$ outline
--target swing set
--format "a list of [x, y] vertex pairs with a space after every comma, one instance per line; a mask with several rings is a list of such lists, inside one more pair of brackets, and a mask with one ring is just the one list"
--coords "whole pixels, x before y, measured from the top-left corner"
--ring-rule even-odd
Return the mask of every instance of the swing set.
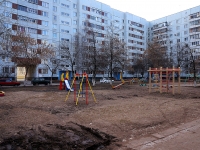
[[[84, 73], [82, 74], [75, 74], [75, 76], [74, 76], [71, 86], [71, 90], [73, 87], [74, 91], [73, 90], [74, 94], [74, 101], [76, 104], [77, 106], [78, 104], [79, 98], [81, 97], [81, 93], [83, 98], [84, 96], [82, 95], [86, 94], [85, 95], [86, 104], [88, 104], [88, 87], [89, 87], [95, 103], [97, 103], [96, 100], [95, 95], [94, 97], [94, 93], [88, 79], [88, 74]], [[76, 81], [77, 77], [78, 79], [81, 78], [79, 88], [77, 91], [77, 85]], [[69, 97], [71, 91], [69, 90], [67, 95], [65, 101], [67, 101]], [[84, 83], [85, 85], [85, 91], [84, 88]]]

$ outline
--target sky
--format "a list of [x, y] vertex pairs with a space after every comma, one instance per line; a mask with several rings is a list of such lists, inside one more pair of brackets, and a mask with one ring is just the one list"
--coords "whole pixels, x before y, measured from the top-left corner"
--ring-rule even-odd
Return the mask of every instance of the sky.
[[157, 19], [176, 13], [193, 7], [200, 5], [200, 0], [96, 0], [98, 1], [106, 4], [111, 6], [111, 7], [121, 11], [124, 12], [128, 12], [140, 17], [141, 17], [147, 20], [147, 21], [151, 21]]

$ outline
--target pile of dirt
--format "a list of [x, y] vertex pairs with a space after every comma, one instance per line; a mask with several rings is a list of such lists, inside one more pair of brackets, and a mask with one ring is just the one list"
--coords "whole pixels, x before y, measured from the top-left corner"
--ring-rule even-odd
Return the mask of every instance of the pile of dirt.
[[71, 122], [70, 122], [65, 125], [65, 126], [57, 124], [52, 124], [42, 125], [21, 131], [15, 134], [14, 136], [4, 139], [2, 143], [0, 143], [0, 150], [8, 149], [7, 150], [22, 149], [31, 150], [36, 149], [45, 150], [43, 149], [54, 150], [62, 149], [81, 150], [95, 150], [95, 149], [99, 150], [104, 149], [115, 139], [114, 137], [94, 129], [85, 127]]

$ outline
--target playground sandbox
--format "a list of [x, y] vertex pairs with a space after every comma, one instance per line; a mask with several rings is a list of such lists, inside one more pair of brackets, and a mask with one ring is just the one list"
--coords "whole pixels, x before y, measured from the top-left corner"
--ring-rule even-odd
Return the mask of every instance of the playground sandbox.
[[[6, 91], [6, 96], [0, 98], [0, 149], [75, 149], [77, 150], [82, 149], [99, 149], [97, 150], [119, 149], [125, 147], [126, 142], [148, 136], [150, 134], [156, 133], [165, 129], [179, 125], [200, 118], [200, 86], [194, 87], [191, 85], [181, 86], [181, 94], [161, 93], [157, 92], [153, 92], [149, 94], [146, 86], [139, 86], [136, 82], [132, 85], [124, 84], [118, 89], [113, 90], [109, 84], [98, 84], [93, 89], [97, 102], [96, 104], [89, 93], [88, 105], [86, 105], [84, 96], [79, 98], [78, 106], [75, 105], [73, 91], [66, 102], [65, 99], [67, 92], [63, 90], [58, 90], [59, 86], [53, 86], [1, 87], [1, 90]], [[115, 82], [114, 84], [119, 84]]]

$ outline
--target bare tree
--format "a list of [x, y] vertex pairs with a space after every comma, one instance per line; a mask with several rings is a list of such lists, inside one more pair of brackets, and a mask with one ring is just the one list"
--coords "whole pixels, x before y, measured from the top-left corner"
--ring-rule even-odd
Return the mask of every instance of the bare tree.
[[179, 67], [185, 69], [186, 69], [186, 63], [188, 56], [188, 52], [186, 52], [185, 45], [187, 43], [178, 43], [174, 45], [173, 45], [171, 49], [171, 58], [173, 61], [173, 63], [175, 67]]
[[13, 76], [15, 72], [15, 68], [14, 64], [10, 61], [11, 53], [12, 38], [12, 34], [11, 25], [6, 22], [10, 22], [10, 18], [8, 17], [13, 13], [8, 13], [3, 10], [3, 9], [6, 4], [7, 0], [1, 0], [0, 2], [0, 6], [4, 6], [3, 7], [1, 7], [0, 19], [0, 61], [2, 61], [2, 63], [0, 63], [1, 70], [0, 72], [2, 77], [13, 77]]
[[22, 66], [25, 67], [26, 72], [25, 73], [25, 82], [27, 79], [27, 73], [33, 69], [39, 64], [41, 63], [41, 59], [45, 59], [50, 53], [53, 53], [52, 46], [52, 45], [45, 43], [43, 43], [39, 44], [35, 39], [31, 38], [29, 34], [27, 34], [24, 32], [17, 32], [16, 35], [13, 35], [12, 54], [12, 61], [16, 63], [18, 66]]
[[53, 74], [56, 74], [56, 71], [61, 68], [62, 61], [61, 58], [56, 55], [56, 51], [57, 49], [55, 46], [53, 49], [52, 47], [52, 52], [47, 54], [45, 60], [43, 60], [45, 65], [46, 65], [51, 73], [51, 83], [52, 85]]
[[163, 46], [156, 40], [155, 40], [152, 42], [148, 43], [148, 47], [147, 49], [144, 53], [144, 59], [148, 60], [147, 64], [148, 64], [149, 67], [155, 67], [153, 68], [162, 67], [160, 66], [165, 67], [169, 67], [169, 64], [172, 65], [169, 60], [167, 53], [167, 47]]
[[103, 54], [103, 52], [101, 46], [102, 46], [99, 39], [100, 38], [104, 37], [104, 36], [98, 28], [97, 30], [97, 25], [94, 25], [90, 23], [90, 22], [86, 20], [85, 23], [84, 34], [84, 38], [87, 43], [85, 41], [84, 46], [84, 51], [83, 63], [85, 68], [88, 72], [92, 73], [92, 82], [94, 87], [95, 85], [96, 75], [98, 71], [102, 71], [100, 70], [105, 66], [104, 63], [105, 62], [104, 59], [105, 58]]
[[80, 66], [79, 63], [81, 63], [80, 60], [79, 61], [81, 55], [80, 55], [82, 47], [81, 49], [82, 36], [81, 33], [77, 33], [75, 36], [74, 34], [73, 41], [61, 41], [59, 53], [61, 54], [59, 54], [61, 57], [61, 63], [67, 65], [71, 67], [72, 74], [74, 74], [75, 65], [76, 66]]
[[173, 46], [172, 57], [174, 66], [179, 67], [186, 73], [184, 74], [193, 73], [194, 77], [194, 85], [196, 86], [197, 73], [199, 68], [200, 56], [198, 55], [199, 51], [194, 48], [191, 48], [191, 47], [188, 43], [184, 42], [180, 42], [182, 43], [178, 43]]
[[135, 59], [135, 61], [133, 65], [134, 73], [135, 71], [137, 75], [140, 74], [142, 75], [142, 78], [144, 74], [147, 69], [146, 62], [145, 63], [145, 58], [143, 57], [137, 57], [137, 59]]
[[198, 55], [197, 54], [198, 52], [194, 49], [192, 49], [188, 43], [185, 43], [185, 46], [183, 48], [185, 49], [183, 49], [186, 56], [185, 59], [185, 68], [188, 69], [189, 72], [193, 73], [194, 81], [194, 86], [196, 86], [197, 74], [198, 69], [198, 65], [200, 61], [200, 59]]
[[123, 70], [125, 66], [124, 67], [125, 62], [124, 64], [127, 54], [127, 50], [125, 42], [124, 42], [119, 38], [119, 34], [120, 30], [119, 28], [115, 26], [115, 23], [111, 23], [109, 27], [108, 25], [106, 32], [107, 31], [105, 39], [105, 43], [103, 47], [106, 58], [108, 63], [108, 67], [111, 79], [113, 75], [113, 72], [117, 69], [115, 68]]

